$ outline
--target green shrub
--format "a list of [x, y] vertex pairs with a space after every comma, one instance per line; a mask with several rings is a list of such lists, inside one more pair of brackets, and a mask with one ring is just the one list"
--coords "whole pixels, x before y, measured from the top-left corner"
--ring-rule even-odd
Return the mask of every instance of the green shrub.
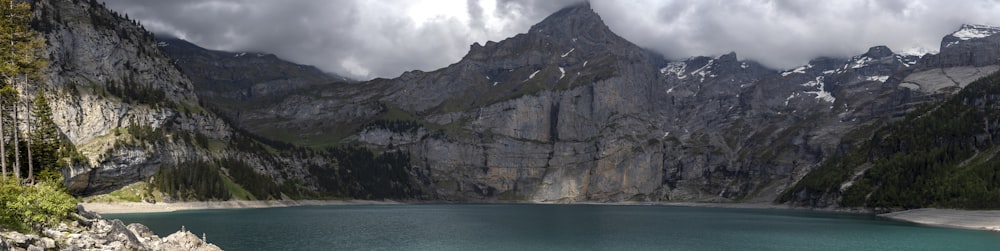
[[3, 227], [20, 231], [37, 230], [45, 226], [51, 226], [68, 217], [76, 209], [77, 199], [65, 192], [60, 185], [44, 181], [35, 185], [21, 186], [11, 179], [3, 179], [0, 184], [0, 221]]

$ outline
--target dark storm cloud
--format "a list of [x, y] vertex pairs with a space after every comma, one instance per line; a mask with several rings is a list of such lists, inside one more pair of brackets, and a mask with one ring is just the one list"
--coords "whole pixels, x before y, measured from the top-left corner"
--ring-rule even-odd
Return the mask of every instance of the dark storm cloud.
[[[108, 0], [108, 6], [138, 19], [154, 32], [177, 36], [212, 49], [270, 52], [299, 63], [315, 65], [325, 70], [354, 78], [394, 77], [407, 70], [433, 70], [458, 61], [473, 42], [498, 41], [522, 32], [551, 13], [581, 0], [499, 0], [435, 1], [394, 0], [390, 1], [253, 0]], [[718, 55], [735, 50], [741, 58], [756, 60], [775, 68], [792, 68], [818, 56], [849, 56], [863, 53], [869, 46], [886, 45], [897, 51], [914, 48], [936, 49], [941, 37], [957, 28], [962, 23], [998, 24], [995, 17], [1000, 11], [998, 0], [959, 1], [937, 0], [910, 1], [904, 0], [846, 0], [842, 1], [760, 0], [705, 1], [697, 0], [658, 1], [648, 0], [628, 1], [592, 0], [592, 6], [615, 32], [641, 46], [655, 50], [670, 58], [682, 58], [700, 55]]]

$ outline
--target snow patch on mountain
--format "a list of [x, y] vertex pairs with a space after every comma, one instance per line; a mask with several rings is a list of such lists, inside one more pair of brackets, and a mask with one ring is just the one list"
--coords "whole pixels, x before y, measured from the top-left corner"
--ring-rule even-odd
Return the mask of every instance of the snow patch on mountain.
[[906, 56], [916, 56], [921, 57], [928, 54], [936, 54], [939, 52], [936, 50], [930, 49], [922, 47], [910, 47], [912, 48], [905, 49], [898, 52], [899, 55]]
[[919, 61], [919, 57], [913, 58], [915, 57], [909, 56], [911, 57], [906, 57], [901, 55], [897, 55], [896, 57], [897, 61], [904, 65], [904, 67], [910, 67], [914, 65]]
[[570, 50], [565, 53], [560, 56], [564, 58], [566, 57], [575, 50], [575, 48], [571, 48], [571, 50]]
[[536, 71], [529, 75], [529, 77], [523, 81], [527, 81], [535, 77], [541, 70], [536, 70]]
[[813, 67], [813, 65], [811, 64], [807, 64], [807, 65], [796, 68], [792, 70], [781, 73], [781, 75], [784, 77], [793, 74], [805, 74], [807, 69], [809, 69]]
[[962, 40], [967, 40], [977, 38], [982, 38], [987, 37], [1000, 32], [1000, 27], [995, 27], [983, 25], [964, 25], [960, 30], [953, 33], [952, 36]]
[[717, 75], [712, 74], [711, 71], [710, 71], [715, 61], [715, 59], [710, 60], [710, 61], [700, 68], [692, 72], [691, 71], [691, 75], [698, 75], [702, 78], [700, 78], [700, 82], [704, 82], [706, 76], [710, 77], [714, 77]]
[[810, 91], [804, 92], [808, 94], [813, 94], [817, 95], [817, 99], [823, 100], [832, 103], [834, 103], [836, 99], [832, 94], [824, 89], [825, 85], [824, 80], [824, 76], [819, 76], [814, 80], [806, 83], [801, 86], [810, 87], [818, 87], [818, 91]]
[[673, 75], [680, 79], [686, 78], [684, 74], [686, 70], [687, 64], [683, 62], [672, 62], [668, 63], [666, 67], [660, 69], [660, 73], [666, 75]]
[[870, 81], [885, 82], [888, 80], [889, 76], [869, 76], [865, 78], [865, 80]]
[[791, 93], [786, 99], [784, 103], [785, 106], [788, 106], [791, 100], [794, 98], [799, 96], [799, 93]]
[[874, 61], [874, 59], [870, 57], [866, 56], [861, 56], [863, 57], [858, 57], [853, 60], [849, 65], [850, 68], [855, 69], [861, 68], [868, 65], [870, 62]]

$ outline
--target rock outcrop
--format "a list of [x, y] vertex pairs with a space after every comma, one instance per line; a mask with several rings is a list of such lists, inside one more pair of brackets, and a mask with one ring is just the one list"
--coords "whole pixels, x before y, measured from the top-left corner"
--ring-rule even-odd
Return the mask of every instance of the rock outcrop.
[[126, 226], [120, 220], [112, 219], [106, 219], [95, 213], [87, 211], [82, 207], [78, 207], [78, 220], [68, 224], [63, 222], [57, 228], [48, 228], [41, 231], [41, 235], [24, 234], [17, 232], [0, 232], [0, 250], [135, 250], [168, 251], [195, 250], [202, 251], [221, 250], [220, 248], [207, 242], [188, 231], [183, 229], [168, 236], [161, 238], [153, 233], [143, 225], [135, 223]]

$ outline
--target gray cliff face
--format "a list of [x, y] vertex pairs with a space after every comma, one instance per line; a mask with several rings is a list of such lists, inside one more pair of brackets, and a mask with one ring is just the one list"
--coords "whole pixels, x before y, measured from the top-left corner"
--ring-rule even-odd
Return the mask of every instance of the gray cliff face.
[[[990, 44], [977, 37], [943, 49], [939, 56], [927, 60], [895, 54], [887, 47], [877, 45], [864, 54], [847, 59], [819, 58], [804, 66], [782, 72], [771, 70], [751, 61], [740, 61], [735, 53], [667, 62], [615, 35], [585, 3], [559, 11], [524, 33], [502, 41], [473, 45], [462, 61], [433, 72], [412, 71], [394, 79], [378, 79], [364, 83], [327, 86], [314, 95], [290, 95], [268, 110], [247, 111], [259, 127], [327, 128], [333, 133], [307, 131], [292, 138], [320, 138], [366, 144], [377, 149], [403, 149], [411, 154], [412, 173], [427, 193], [424, 198], [453, 200], [612, 201], [634, 200], [729, 201], [770, 201], [827, 157], [844, 150], [852, 141], [841, 140], [853, 129], [897, 118], [921, 103], [937, 100], [947, 94], [918, 88], [954, 74], [966, 79], [986, 74], [997, 61], [976, 61]], [[417, 128], [402, 130], [359, 126], [372, 121], [413, 121]], [[954, 51], [969, 46], [972, 56]], [[905, 80], [917, 72], [925, 75], [913, 81]], [[956, 54], [969, 56], [956, 59], [944, 56]]]
[[[119, 17], [102, 6], [91, 6], [88, 1], [66, 1], [43, 0], [33, 2], [36, 19], [33, 23], [34, 29], [39, 30], [47, 40], [47, 56], [50, 63], [41, 85], [19, 87], [27, 96], [47, 95], [52, 107], [54, 121], [63, 133], [89, 161], [63, 170], [66, 184], [72, 192], [84, 195], [106, 192], [139, 181], [147, 181], [158, 169], [188, 161], [232, 158], [244, 160], [259, 172], [272, 176], [279, 184], [287, 179], [304, 180], [306, 175], [302, 168], [294, 168], [307, 161], [301, 158], [268, 156], [239, 150], [228, 145], [233, 139], [245, 136], [237, 132], [227, 123], [201, 106], [192, 82], [170, 63], [170, 59], [161, 52], [150, 33], [131, 21]], [[223, 147], [213, 148], [200, 146], [190, 139], [201, 134], [210, 141], [222, 143]], [[143, 129], [153, 131], [148, 135], [138, 135]]]

